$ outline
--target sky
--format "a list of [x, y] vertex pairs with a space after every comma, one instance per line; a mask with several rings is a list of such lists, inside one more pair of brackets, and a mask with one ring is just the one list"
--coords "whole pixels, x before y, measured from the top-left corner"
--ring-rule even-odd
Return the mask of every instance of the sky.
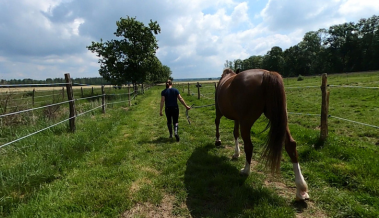
[[284, 50], [299, 43], [306, 32], [313, 31], [348, 22], [357, 22], [362, 18], [368, 18], [374, 15], [379, 15], [379, 1], [375, 0], [252, 0], [248, 1], [238, 0], [116, 0], [109, 1], [101, 0], [0, 0], [0, 79], [29, 79], [43, 80], [47, 78], [64, 78], [64, 74], [70, 73], [71, 78], [99, 77], [98, 57], [86, 48], [94, 41], [115, 39], [116, 23], [120, 18], [133, 17], [147, 25], [150, 20], [157, 21], [161, 28], [161, 33], [156, 36], [158, 43], [157, 57], [172, 70], [173, 79], [219, 77], [223, 71], [226, 60], [245, 59], [253, 55], [265, 55], [273, 46], [279, 46]]

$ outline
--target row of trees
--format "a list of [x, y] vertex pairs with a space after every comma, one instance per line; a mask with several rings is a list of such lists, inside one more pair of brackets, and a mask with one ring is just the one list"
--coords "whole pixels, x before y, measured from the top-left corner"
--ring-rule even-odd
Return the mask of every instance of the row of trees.
[[249, 69], [260, 68], [280, 72], [283, 76], [314, 75], [324, 73], [334, 73], [375, 70], [379, 69], [379, 17], [375, 15], [367, 19], [362, 19], [357, 23], [351, 22], [332, 26], [328, 29], [321, 29], [317, 31], [306, 32], [301, 42], [283, 51], [280, 47], [276, 46], [262, 56], [258, 55], [254, 55], [244, 60], [239, 59], [232, 61], [226, 61], [225, 67], [244, 70]]

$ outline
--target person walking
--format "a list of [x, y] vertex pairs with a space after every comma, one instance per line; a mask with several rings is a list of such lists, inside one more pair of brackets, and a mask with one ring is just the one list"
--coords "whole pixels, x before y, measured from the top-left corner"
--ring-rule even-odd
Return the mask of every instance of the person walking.
[[181, 96], [179, 92], [176, 88], [172, 88], [172, 82], [171, 80], [167, 80], [166, 85], [166, 89], [164, 89], [161, 93], [160, 114], [160, 116], [163, 116], [162, 110], [165, 105], [165, 113], [167, 120], [167, 126], [169, 131], [170, 137], [171, 139], [172, 137], [172, 121], [174, 125], [174, 132], [176, 140], [178, 143], [180, 139], [178, 133], [178, 125], [179, 109], [177, 101], [177, 98], [184, 105], [187, 110], [188, 110], [192, 109], [186, 104], [184, 100]]

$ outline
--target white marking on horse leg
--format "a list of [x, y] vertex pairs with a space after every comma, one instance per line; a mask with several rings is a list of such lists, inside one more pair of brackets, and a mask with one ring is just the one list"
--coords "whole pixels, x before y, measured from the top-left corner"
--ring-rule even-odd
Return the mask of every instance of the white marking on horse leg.
[[295, 175], [295, 183], [297, 188], [296, 195], [296, 199], [299, 200], [304, 200], [309, 199], [309, 196], [307, 192], [308, 191], [308, 187], [301, 172], [300, 166], [299, 163], [293, 163], [293, 168]]
[[235, 154], [234, 152], [233, 158], [239, 158], [240, 156], [240, 150], [238, 140], [238, 138], [236, 138], [235, 141]]
[[216, 146], [220, 146], [221, 145], [221, 141], [219, 136], [217, 139], [216, 137], [216, 142], [215, 140]]
[[244, 175], [249, 175], [250, 173], [250, 165], [247, 161], [245, 164], [245, 167], [242, 169], [241, 169], [240, 173]]

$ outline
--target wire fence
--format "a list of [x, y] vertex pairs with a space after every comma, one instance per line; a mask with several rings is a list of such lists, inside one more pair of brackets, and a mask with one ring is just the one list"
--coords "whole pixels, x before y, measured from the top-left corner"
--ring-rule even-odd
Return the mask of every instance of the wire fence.
[[[203, 86], [205, 85], [199, 85], [199, 83], [191, 83], [193, 84], [188, 83], [188, 94], [193, 95], [198, 95], [198, 99], [203, 98], [207, 99], [214, 100], [215, 91], [214, 93], [209, 92], [203, 93], [202, 93], [201, 89], [206, 88], [212, 87], [213, 89], [213, 86], [209, 85]], [[329, 118], [338, 119], [343, 121], [357, 124], [369, 127], [375, 128], [379, 128], [378, 126], [361, 122], [356, 121], [349, 119], [343, 118], [329, 114], [328, 116]], [[358, 86], [348, 85], [327, 85], [327, 87], [332, 88], [353, 88], [372, 89], [379, 89], [379, 87]], [[289, 86], [284, 88], [287, 89], [300, 89], [317, 88], [321, 88], [321, 86], [319, 85], [308, 85], [306, 86]], [[294, 115], [315, 116], [321, 117], [321, 114], [302, 113], [296, 112], [288, 112], [288, 114]], [[211, 104], [207, 105], [203, 105], [205, 106], [203, 107], [211, 106], [215, 104]], [[192, 89], [196, 89], [197, 93], [193, 92]], [[214, 87], [216, 89], [217, 85], [216, 83]], [[204, 106], [196, 106], [196, 108], [200, 107]], [[212, 97], [209, 95], [213, 95]]]
[[[134, 95], [130, 99], [126, 100], [118, 101], [110, 101], [95, 107], [87, 111], [77, 114], [73, 117], [66, 119], [47, 127], [19, 138], [7, 143], [0, 145], [0, 149], [1, 148], [14, 143], [43, 131], [44, 131], [60, 124], [66, 122], [90, 112], [108, 105], [118, 104], [133, 101], [136, 97], [138, 95], [138, 91], [134, 91], [126, 93], [116, 93], [104, 94], [96, 95], [88, 97], [84, 97], [52, 104], [42, 106], [4, 114], [0, 114], [0, 118], [2, 118], [10, 116], [42, 109], [57, 106], [68, 103], [96, 98], [97, 99], [105, 97], [117, 96]], [[214, 100], [214, 96], [210, 97], [210, 96], [215, 94], [211, 92], [207, 92], [202, 94], [200, 93], [201, 88], [209, 88], [214, 86], [210, 85], [200, 87], [194, 86], [198, 93], [194, 93], [190, 88], [191, 87], [188, 82], [188, 93], [192, 95], [198, 94], [199, 98], [201, 97], [210, 100]], [[332, 115], [329, 115], [328, 117], [345, 121], [374, 128], [379, 128], [378, 126], [364, 123]], [[353, 88], [379, 89], [379, 87], [352, 86], [343, 85], [328, 85], [328, 87]], [[321, 86], [292, 86], [290, 87], [284, 87], [287, 89], [296, 89], [317, 88]], [[288, 112], [288, 114], [296, 115], [315, 116], [321, 116], [320, 114], [316, 114], [295, 112]], [[62, 95], [62, 93], [53, 93], [55, 94], [33, 97], [36, 98], [41, 98], [52, 97], [58, 95]], [[215, 104], [208, 104], [201, 106], [193, 106], [193, 108], [198, 108], [212, 106]], [[145, 87], [144, 91], [148, 90], [151, 87], [147, 86], [149, 87]], [[12, 106], [11, 108], [18, 108], [21, 106]], [[67, 85], [67, 83], [61, 83], [58, 85]], [[15, 88], [19, 86], [14, 85]], [[19, 93], [12, 93], [15, 94], [21, 94]], [[216, 83], [214, 87], [216, 89]], [[18, 100], [23, 100], [21, 99], [15, 99]], [[110, 91], [112, 88], [110, 86]], [[93, 87], [92, 92], [93, 94]]]
[[[61, 106], [59, 105], [74, 103], [80, 101], [92, 99], [97, 99], [101, 98], [105, 99], [106, 97], [117, 96], [123, 96], [128, 95], [128, 100], [114, 102], [114, 101], [105, 102], [100, 105], [93, 108], [89, 110], [82, 112], [78, 114], [75, 111], [75, 115], [44, 128], [11, 141], [4, 144], [0, 145], [0, 148], [2, 148], [39, 133], [56, 126], [65, 122], [74, 120], [76, 118], [100, 108], [104, 108], [106, 105], [115, 104], [126, 102], [130, 102], [129, 103], [135, 99], [137, 95], [141, 93], [141, 91], [137, 90], [137, 87], [133, 87], [133, 92], [130, 92], [128, 87], [128, 93], [108, 94], [94, 95], [89, 97], [85, 97], [64, 101], [57, 103], [50, 104], [38, 107], [35, 107], [28, 109], [18, 111], [2, 114], [0, 114], [0, 119], [7, 117], [34, 111], [37, 110], [49, 108], [56, 106]], [[142, 94], [151, 87], [152, 86], [147, 86], [142, 89]], [[46, 95], [40, 97], [50, 97], [53, 95]], [[13, 85], [15, 88], [19, 86]], [[133, 94], [132, 98], [129, 97]], [[68, 83], [62, 83], [66, 85]]]

